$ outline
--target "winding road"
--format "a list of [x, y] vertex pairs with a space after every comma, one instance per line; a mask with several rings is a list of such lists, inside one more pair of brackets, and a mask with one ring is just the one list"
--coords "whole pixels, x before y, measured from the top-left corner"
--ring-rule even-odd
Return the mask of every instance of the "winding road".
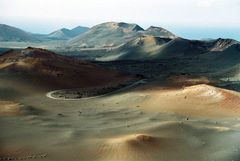
[[46, 94], [46, 97], [51, 98], [49, 99], [60, 100], [71, 100], [69, 101], [77, 100], [81, 100], [92, 99], [106, 96], [118, 93], [118, 92], [122, 92], [123, 91], [134, 87], [140, 84], [145, 84], [147, 81], [147, 79], [143, 79], [138, 81], [137, 81], [127, 86], [117, 90], [101, 95], [89, 97], [81, 98], [62, 98], [54, 97], [53, 94], [57, 92], [64, 91], [62, 90], [67, 90], [69, 89], [64, 89], [51, 91]]

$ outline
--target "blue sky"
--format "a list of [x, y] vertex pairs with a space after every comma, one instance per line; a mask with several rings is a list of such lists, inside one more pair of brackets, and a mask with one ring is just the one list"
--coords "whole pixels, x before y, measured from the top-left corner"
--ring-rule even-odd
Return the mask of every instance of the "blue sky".
[[31, 32], [40, 33], [48, 33], [52, 31], [63, 27], [70, 28], [80, 25], [90, 27], [103, 22], [111, 21], [136, 23], [145, 28], [152, 25], [164, 27], [177, 34], [184, 37], [194, 39], [208, 38], [227, 37], [240, 40], [240, 0], [149, 0], [145, 1], [141, 0], [38, 0], [0, 0], [0, 23], [3, 23], [15, 26]]

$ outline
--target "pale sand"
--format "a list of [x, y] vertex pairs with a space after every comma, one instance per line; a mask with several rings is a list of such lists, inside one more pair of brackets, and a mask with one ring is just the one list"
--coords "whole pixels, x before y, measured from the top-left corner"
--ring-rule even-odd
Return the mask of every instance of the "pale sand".
[[[14, 100], [1, 102], [0, 107], [2, 111], [10, 110], [15, 111], [13, 115], [1, 115], [0, 120], [0, 156], [6, 160], [10, 157], [28, 160], [67, 161], [170, 161], [208, 161], [215, 160], [220, 161], [235, 160], [239, 160], [240, 143], [239, 108], [239, 93], [218, 88], [206, 85], [199, 85], [183, 88], [185, 89], [164, 89], [151, 85], [135, 89], [123, 91], [115, 94], [97, 98], [77, 100], [56, 100], [45, 97], [45, 93], [38, 93], [34, 94], [34, 90], [27, 90], [32, 91], [32, 95], [26, 95], [19, 97], [8, 98]], [[26, 107], [30, 107], [33, 111], [39, 111], [32, 113], [30, 112], [22, 114], [15, 112], [20, 110], [19, 105]]]
[[141, 107], [147, 107], [146, 110], [150, 110], [162, 112], [172, 112], [187, 116], [199, 116], [212, 118], [213, 117], [226, 117], [239, 116], [240, 112], [240, 95], [239, 93], [214, 87], [207, 85], [201, 84], [203, 85], [197, 85], [180, 89], [172, 90], [155, 90], [147, 92], [142, 92], [149, 96], [143, 103]]

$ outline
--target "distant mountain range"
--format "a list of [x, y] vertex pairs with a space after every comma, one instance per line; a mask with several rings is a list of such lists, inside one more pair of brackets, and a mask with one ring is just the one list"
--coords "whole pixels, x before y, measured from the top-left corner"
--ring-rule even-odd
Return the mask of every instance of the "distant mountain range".
[[12, 26], [9, 26], [4, 24], [0, 24], [0, 41], [15, 42], [40, 42], [52, 40], [67, 40], [79, 35], [85, 32], [90, 29], [87, 27], [85, 27], [79, 26], [70, 30], [70, 29], [63, 28], [53, 32], [49, 34], [35, 34], [28, 32], [25, 31]]
[[[176, 58], [180, 59], [189, 58], [199, 58], [213, 61], [214, 62], [218, 61], [224, 57], [228, 61], [231, 54], [231, 60], [228, 64], [232, 62], [240, 61], [240, 50], [239, 48], [240, 44], [238, 41], [231, 39], [199, 40], [190, 40], [179, 37], [164, 28], [152, 26], [145, 30], [137, 24], [132, 24], [121, 22], [107, 22], [95, 26], [91, 28], [81, 27], [80, 26], [70, 30], [65, 28], [58, 30], [46, 35], [42, 35], [32, 34], [16, 28], [5, 25], [0, 25], [0, 41], [36, 42], [34, 43], [24, 43], [29, 46], [29, 44], [34, 47], [41, 47], [41, 45], [48, 49], [48, 45], [50, 45], [53, 39], [57, 46], [50, 49], [55, 50], [60, 53], [64, 52], [70, 55], [74, 52], [74, 56], [81, 56], [87, 59], [102, 61], [129, 60], [150, 60], [157, 59]], [[61, 40], [61, 42], [57, 40]]]
[[91, 48], [111, 47], [115, 47], [126, 43], [139, 37], [139, 36], [148, 35], [161, 37], [168, 38], [174, 38], [178, 37], [176, 36], [170, 32], [165, 29], [158, 27], [151, 27], [146, 30], [145, 30], [138, 25], [136, 24], [131, 24], [120, 22], [121, 23], [113, 22], [108, 22], [106, 23], [100, 24], [93, 27], [88, 31], [68, 41], [68, 46], [82, 47]]
[[11, 26], [5, 25], [0, 25], [0, 41], [15, 42], [41, 42], [53, 40], [66, 40], [67, 46], [72, 47], [86, 48], [107, 47], [113, 47], [117, 46], [122, 45], [141, 36], [145, 35], [158, 37], [169, 38], [176, 38], [177, 36], [167, 30], [160, 27], [154, 27], [152, 26], [145, 30], [136, 24], [132, 24], [121, 22], [120, 23], [116, 22], [108, 22], [101, 24], [97, 25], [91, 28], [79, 26], [75, 28], [71, 29], [62, 28], [53, 32], [49, 34], [35, 34], [28, 32], [22, 30]]
[[89, 30], [89, 28], [87, 27], [78, 26], [78, 27], [71, 29], [71, 30], [64, 28], [61, 29], [53, 32], [47, 35], [48, 38], [52, 39], [63, 40], [67, 40], [74, 37], [79, 35]]
[[24, 31], [20, 29], [10, 26], [4, 24], [0, 24], [0, 41], [9, 41], [26, 42], [36, 42], [40, 40], [32, 34]]

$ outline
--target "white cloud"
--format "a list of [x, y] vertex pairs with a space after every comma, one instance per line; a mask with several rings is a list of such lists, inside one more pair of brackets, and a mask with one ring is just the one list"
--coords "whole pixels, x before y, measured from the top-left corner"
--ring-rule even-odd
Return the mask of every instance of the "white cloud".
[[214, 3], [216, 0], [198, 0], [197, 5], [197, 6], [202, 7], [211, 7]]

